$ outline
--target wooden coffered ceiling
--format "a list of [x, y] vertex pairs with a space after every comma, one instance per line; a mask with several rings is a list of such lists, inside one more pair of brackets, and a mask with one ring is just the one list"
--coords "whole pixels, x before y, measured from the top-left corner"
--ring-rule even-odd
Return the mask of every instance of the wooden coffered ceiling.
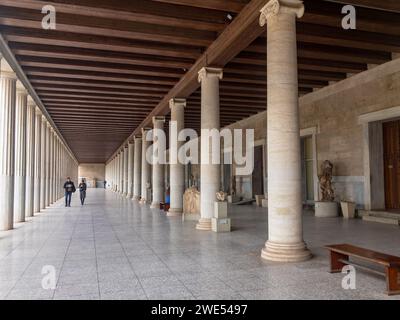
[[[189, 98], [185, 118], [186, 126], [198, 129], [200, 122], [200, 93], [196, 77], [197, 69], [208, 64], [224, 67], [224, 77], [221, 83], [221, 126], [227, 125], [266, 109], [266, 33], [257, 25], [258, 11], [267, 1], [263, 0], [128, 0], [52, 0], [48, 1], [30, 0], [0, 0], [0, 31], [49, 113], [80, 162], [105, 162], [130, 134], [149, 124], [153, 115], [168, 115], [168, 99], [174, 96]], [[345, 79], [348, 73], [357, 73], [367, 69], [367, 64], [381, 64], [391, 59], [392, 52], [400, 53], [400, 0], [346, 0], [342, 1], [305, 0], [306, 13], [297, 23], [299, 74], [299, 93], [304, 94], [325, 86], [330, 82]], [[357, 6], [357, 30], [342, 30], [341, 25], [343, 3]], [[56, 30], [43, 30], [41, 24], [42, 17], [41, 7], [51, 3], [56, 9]]]

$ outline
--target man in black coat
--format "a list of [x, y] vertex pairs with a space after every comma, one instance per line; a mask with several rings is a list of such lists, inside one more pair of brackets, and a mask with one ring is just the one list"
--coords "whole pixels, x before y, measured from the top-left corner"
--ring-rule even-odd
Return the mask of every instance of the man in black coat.
[[63, 187], [65, 191], [65, 206], [70, 208], [71, 204], [72, 193], [75, 192], [76, 189], [73, 182], [71, 181], [70, 177], [67, 177], [67, 181], [64, 183], [64, 187]]

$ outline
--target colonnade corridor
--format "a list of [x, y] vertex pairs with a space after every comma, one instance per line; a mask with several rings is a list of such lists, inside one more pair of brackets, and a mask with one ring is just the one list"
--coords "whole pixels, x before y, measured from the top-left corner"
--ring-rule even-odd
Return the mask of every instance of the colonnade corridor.
[[[304, 212], [304, 236], [315, 257], [310, 261], [293, 264], [269, 262], [260, 258], [259, 249], [264, 242], [266, 209], [254, 206], [232, 206], [230, 210], [235, 229], [230, 233], [207, 233], [194, 229], [195, 221], [182, 223], [180, 218], [167, 217], [164, 212], [136, 202], [104, 189], [90, 189], [87, 194], [87, 203], [81, 207], [77, 194], [73, 196], [72, 206], [66, 209], [62, 200], [22, 224], [17, 224], [14, 230], [0, 232], [0, 299], [7, 299], [389, 299], [400, 299], [396, 296], [388, 297], [383, 290], [384, 284], [381, 278], [357, 272], [357, 290], [343, 290], [341, 285], [343, 274], [329, 274], [327, 254], [322, 246], [338, 239], [359, 245], [400, 254], [400, 240], [397, 236], [398, 226], [370, 223], [359, 220], [318, 219], [308, 212]], [[42, 288], [43, 268], [55, 267], [57, 283], [56, 290]]]

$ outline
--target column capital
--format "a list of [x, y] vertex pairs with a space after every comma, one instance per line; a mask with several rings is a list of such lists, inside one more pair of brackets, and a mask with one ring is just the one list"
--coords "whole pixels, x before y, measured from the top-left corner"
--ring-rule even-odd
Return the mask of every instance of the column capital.
[[303, 1], [297, 0], [270, 0], [260, 11], [260, 15], [259, 24], [263, 27], [266, 23], [269, 18], [277, 15], [280, 13], [289, 13], [296, 14], [297, 18], [301, 18], [304, 14], [304, 6]]
[[39, 107], [35, 106], [35, 111], [36, 115], [41, 116], [42, 116], [42, 113]]
[[163, 116], [154, 116], [152, 119], [153, 125], [157, 122], [165, 122], [165, 117]]
[[21, 94], [27, 96], [28, 94], [27, 90], [26, 89], [23, 85], [18, 79], [17, 81], [16, 88], [16, 92], [17, 94]]
[[172, 109], [174, 107], [181, 107], [185, 108], [186, 106], [186, 99], [184, 98], [174, 98], [169, 100], [169, 108]]
[[222, 68], [208, 67], [203, 67], [198, 73], [198, 81], [201, 82], [204, 78], [209, 77], [217, 77], [221, 80], [223, 77], [223, 70]]
[[29, 94], [27, 104], [29, 107], [34, 107], [34, 108], [36, 107], [36, 103], [35, 102]]
[[45, 115], [42, 115], [42, 122], [47, 122], [47, 117], [46, 119]]
[[17, 81], [17, 77], [15, 72], [6, 70], [0, 70], [0, 78], [4, 78], [11, 79]]
[[134, 141], [139, 140], [143, 139], [142, 138], [142, 136], [140, 135], [134, 135], [133, 138]]

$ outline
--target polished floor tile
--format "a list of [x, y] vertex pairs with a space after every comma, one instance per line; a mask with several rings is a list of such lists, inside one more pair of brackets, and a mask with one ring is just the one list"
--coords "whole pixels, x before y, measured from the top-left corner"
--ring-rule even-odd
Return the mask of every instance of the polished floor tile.
[[214, 233], [195, 230], [195, 222], [183, 222], [178, 218], [167, 218], [162, 211], [151, 209], [103, 189], [89, 189], [86, 206], [79, 205], [75, 194], [71, 208], [64, 208], [62, 200], [24, 223], [18, 224], [13, 231], [0, 232], [0, 299], [111, 299], [213, 299], [400, 299], [400, 296], [388, 297], [385, 293], [385, 279], [360, 271], [356, 275], [356, 289], [344, 290], [341, 286], [344, 274], [328, 274], [328, 255], [323, 246], [327, 244], [347, 242], [400, 256], [400, 227], [355, 220], [346, 221], [340, 218], [314, 218], [310, 212], [304, 212], [304, 237], [314, 256], [310, 261], [291, 264], [284, 264], [262, 261], [259, 255], [267, 236], [267, 219], [266, 209], [253, 206], [236, 206], [228, 207], [233, 227], [232, 233]]

